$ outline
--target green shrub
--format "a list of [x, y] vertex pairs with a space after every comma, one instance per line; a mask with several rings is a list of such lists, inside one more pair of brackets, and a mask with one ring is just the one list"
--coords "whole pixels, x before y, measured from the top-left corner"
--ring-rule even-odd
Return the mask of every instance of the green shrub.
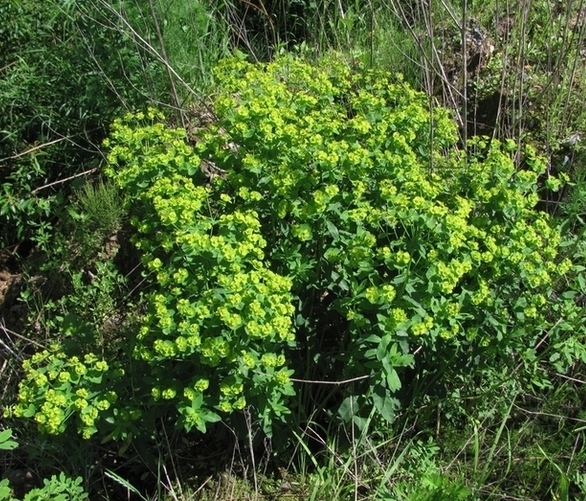
[[[149, 310], [130, 349], [136, 362], [125, 368], [133, 383], [132, 399], [147, 413], [179, 413], [178, 425], [205, 431], [206, 424], [244, 409], [252, 410], [268, 433], [275, 418], [282, 418], [292, 408], [292, 370], [303, 379], [335, 381], [353, 380], [329, 406], [348, 421], [375, 407], [386, 420], [393, 420], [401, 403], [402, 387], [416, 377], [433, 381], [441, 375], [474, 375], [480, 368], [516, 365], [520, 356], [533, 361], [541, 332], [551, 326], [547, 306], [555, 278], [570, 269], [570, 261], [558, 262], [559, 233], [547, 214], [536, 211], [538, 179], [545, 165], [527, 148], [524, 170], [516, 170], [512, 158], [516, 145], [475, 139], [471, 143], [477, 153], [468, 156], [454, 147], [457, 131], [447, 111], [438, 109], [430, 117], [426, 97], [399, 80], [377, 72], [353, 73], [340, 61], [332, 57], [313, 67], [286, 55], [269, 64], [255, 65], [234, 58], [218, 65], [215, 110], [220, 120], [201, 135], [196, 154], [185, 142], [185, 131], [167, 128], [156, 111], [131, 115], [113, 123], [107, 172], [132, 201], [136, 241], [154, 291], [148, 293]], [[30, 369], [20, 394], [21, 407], [36, 397], [35, 408], [44, 405]], [[200, 167], [202, 158], [209, 175], [207, 183]], [[73, 396], [66, 403], [72, 410]]]
[[198, 153], [228, 172], [225, 179], [217, 178], [212, 186], [212, 199], [230, 198], [221, 211], [250, 209], [258, 212], [273, 269], [293, 280], [299, 357], [294, 351], [289, 354], [297, 373], [311, 379], [345, 380], [368, 375], [368, 380], [347, 395], [340, 408], [347, 418], [372, 402], [383, 416], [392, 420], [402, 382], [401, 369], [416, 364], [415, 373], [422, 377], [425, 369], [433, 379], [444, 372], [471, 374], [480, 367], [508, 364], [519, 354], [531, 353], [543, 329], [549, 327], [546, 307], [554, 278], [568, 270], [570, 261], [556, 262], [561, 237], [548, 215], [534, 210], [538, 200], [537, 181], [545, 166], [529, 147], [525, 153], [525, 170], [516, 170], [512, 157], [516, 145], [476, 139], [468, 146], [477, 153], [467, 156], [454, 148], [456, 129], [446, 110], [435, 110], [431, 117], [426, 96], [381, 73], [352, 74], [343, 64], [333, 59], [313, 68], [287, 57], [265, 66], [230, 60], [218, 68], [218, 80], [224, 84], [216, 99], [216, 111], [221, 120], [198, 143]]
[[[111, 139], [113, 144], [108, 172], [120, 186], [125, 188], [139, 207], [132, 221], [139, 233], [134, 243], [143, 253], [143, 263], [155, 278], [159, 290], [150, 295], [151, 309], [138, 335], [134, 352], [136, 357], [151, 365], [150, 399], [176, 402], [184, 427], [204, 431], [206, 422], [220, 419], [216, 411], [227, 413], [253, 405], [263, 418], [266, 430], [270, 428], [271, 417], [288, 411], [282, 402], [283, 395], [293, 395], [290, 372], [285, 366], [284, 347], [293, 342], [291, 280], [271, 271], [263, 249], [266, 245], [257, 213], [251, 209], [222, 214], [210, 212], [209, 190], [201, 186], [195, 186], [191, 178], [198, 169], [199, 161], [184, 142], [181, 131], [166, 130], [160, 122], [140, 129], [120, 121], [115, 123]], [[161, 119], [150, 112], [148, 119]]]

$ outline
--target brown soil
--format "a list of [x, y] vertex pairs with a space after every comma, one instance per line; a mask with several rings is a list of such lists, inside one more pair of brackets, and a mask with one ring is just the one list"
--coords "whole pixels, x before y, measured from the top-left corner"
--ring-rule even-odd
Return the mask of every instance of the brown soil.
[[11, 326], [18, 324], [21, 319], [22, 309], [22, 305], [18, 304], [17, 300], [21, 290], [22, 284], [22, 273], [18, 266], [17, 256], [9, 249], [5, 249], [0, 252], [0, 325]]

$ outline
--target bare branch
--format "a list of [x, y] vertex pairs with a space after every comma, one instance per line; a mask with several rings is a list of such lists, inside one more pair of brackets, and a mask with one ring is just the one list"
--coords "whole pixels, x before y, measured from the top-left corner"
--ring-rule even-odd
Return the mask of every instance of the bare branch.
[[291, 378], [291, 381], [296, 382], [308, 384], [336, 385], [337, 386], [351, 383], [368, 379], [370, 378], [370, 375], [364, 375], [353, 378], [349, 379], [340, 381], [331, 381], [309, 380], [305, 380], [301, 379]]
[[24, 156], [39, 150], [46, 147], [60, 142], [66, 140], [70, 139], [75, 136], [68, 136], [66, 137], [61, 137], [57, 139], [44, 143], [34, 146], [19, 153], [11, 156], [0, 159], [0, 163], [8, 160], [13, 160]]
[[37, 192], [47, 188], [55, 185], [64, 183], [75, 178], [91, 174], [98, 170], [97, 168], [93, 168], [83, 172], [73, 175], [63, 179], [52, 182], [37, 188], [31, 191], [31, 194], [35, 194]]

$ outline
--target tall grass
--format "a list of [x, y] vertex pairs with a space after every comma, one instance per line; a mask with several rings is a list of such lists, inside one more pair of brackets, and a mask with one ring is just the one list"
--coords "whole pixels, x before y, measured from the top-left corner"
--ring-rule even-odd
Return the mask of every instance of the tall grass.
[[230, 54], [229, 27], [222, 17], [218, 3], [208, 0], [199, 1], [179, 0], [174, 1], [164, 0], [158, 0], [156, 12], [161, 21], [163, 34], [162, 44], [164, 44], [169, 63], [181, 77], [202, 95], [213, 91], [213, 82], [211, 70], [218, 60]]

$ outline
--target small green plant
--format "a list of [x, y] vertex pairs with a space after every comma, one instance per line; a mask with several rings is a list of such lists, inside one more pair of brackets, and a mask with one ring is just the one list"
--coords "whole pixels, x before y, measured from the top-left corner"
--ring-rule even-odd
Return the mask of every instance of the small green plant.
[[[62, 473], [58, 477], [54, 475], [49, 480], [45, 479], [43, 487], [33, 489], [24, 496], [23, 501], [82, 501], [87, 499], [87, 493], [85, 493], [81, 485], [82, 481], [81, 477], [74, 480], [67, 477]], [[0, 432], [0, 450], [12, 450], [18, 447], [18, 443], [10, 439], [12, 432], [11, 428]], [[0, 482], [0, 501], [18, 501], [14, 496], [8, 479], [2, 479]]]
[[[43, 487], [33, 489], [27, 493], [21, 501], [83, 501], [88, 499], [88, 495], [84, 490], [82, 483], [83, 481], [81, 477], [74, 479], [67, 477], [64, 473], [60, 473], [59, 476], [54, 475], [49, 479], [43, 479]], [[13, 496], [7, 478], [0, 482], [0, 501], [19, 501]]]

